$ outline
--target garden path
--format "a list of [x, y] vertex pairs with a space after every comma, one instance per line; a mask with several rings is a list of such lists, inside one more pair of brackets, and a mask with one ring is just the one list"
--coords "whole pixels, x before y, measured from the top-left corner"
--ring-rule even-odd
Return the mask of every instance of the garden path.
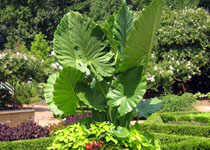
[[[56, 124], [60, 122], [61, 122], [61, 120], [54, 118], [53, 115], [48, 106], [45, 102], [40, 102], [42, 103], [35, 103], [30, 105], [30, 107], [34, 108], [35, 110], [35, 120], [38, 124], [42, 126], [46, 126], [50, 124]], [[204, 100], [200, 101], [197, 101], [195, 105], [195, 108], [200, 111], [206, 112], [210, 112], [210, 100]], [[140, 119], [139, 123], [143, 123], [145, 121], [141, 120]], [[134, 124], [135, 122], [136, 121], [132, 121], [131, 124]]]
[[206, 112], [210, 112], [210, 100], [200, 100], [196, 102], [195, 107], [198, 111]]
[[35, 109], [35, 120], [37, 123], [38, 124], [42, 126], [46, 126], [50, 124], [59, 124], [57, 123], [61, 122], [61, 120], [54, 118], [53, 114], [50, 110], [48, 106], [45, 102], [41, 102], [37, 103], [31, 104], [27, 107], [31, 107]]

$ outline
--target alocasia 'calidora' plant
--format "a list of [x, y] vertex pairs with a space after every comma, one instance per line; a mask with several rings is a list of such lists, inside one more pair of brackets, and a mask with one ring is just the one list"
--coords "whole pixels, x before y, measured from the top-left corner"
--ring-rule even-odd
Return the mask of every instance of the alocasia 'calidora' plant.
[[80, 104], [85, 105], [91, 110], [95, 121], [109, 121], [117, 126], [129, 127], [130, 122], [132, 117], [132, 113], [134, 109], [141, 100], [145, 93], [146, 89], [145, 71], [149, 60], [155, 37], [156, 30], [157, 30], [160, 23], [162, 8], [164, 4], [163, 0], [155, 0], [139, 14], [138, 18], [134, 18], [132, 11], [128, 7], [125, 1], [123, 3], [118, 13], [113, 15], [101, 26], [97, 25], [93, 20], [84, 15], [71, 11], [63, 17], [54, 35], [54, 50], [59, 61], [59, 63], [65, 68], [57, 74], [50, 75], [45, 91], [45, 98], [51, 109], [56, 114], [74, 114], [76, 109]]

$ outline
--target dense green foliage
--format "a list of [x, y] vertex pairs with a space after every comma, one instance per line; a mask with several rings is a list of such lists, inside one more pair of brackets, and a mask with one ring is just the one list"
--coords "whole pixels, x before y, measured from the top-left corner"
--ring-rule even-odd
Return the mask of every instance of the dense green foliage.
[[34, 80], [38, 82], [44, 82], [49, 75], [49, 74], [53, 73], [56, 69], [48, 65], [46, 61], [43, 61], [39, 59], [38, 58], [26, 53], [17, 52], [13, 52], [9, 50], [6, 50], [0, 53], [1, 62], [0, 60], [0, 81], [6, 81], [14, 79], [18, 79], [22, 81], [25, 81]]
[[71, 149], [86, 150], [85, 146], [87, 143], [98, 142], [96, 141], [101, 142], [104, 149], [108, 149], [119, 150], [123, 149], [123, 148], [140, 150], [141, 149], [156, 150], [160, 149], [160, 146], [157, 141], [153, 139], [155, 137], [148, 136], [146, 137], [134, 128], [129, 129], [128, 131], [126, 128], [118, 127], [116, 131], [115, 128], [112, 124], [105, 123], [107, 122], [99, 123], [96, 122], [95, 124], [91, 124], [89, 129], [84, 126], [85, 125], [79, 124], [74, 124], [62, 130], [57, 131], [56, 134], [57, 135], [54, 141], [53, 142], [51, 147], [49, 147], [49, 150]]
[[[204, 10], [199, 8], [199, 9], [170, 10], [165, 10], [165, 13], [163, 13], [161, 27], [158, 31], [158, 36], [157, 45], [154, 49], [148, 71], [147, 76], [149, 82], [148, 85], [151, 89], [157, 90], [161, 87], [163, 88], [165, 93], [170, 93], [174, 91], [176, 92], [180, 91], [184, 92], [188, 90], [192, 91], [201, 90], [208, 90], [209, 84], [209, 61], [210, 55], [209, 51], [210, 45], [209, 39], [210, 29], [210, 17], [208, 13]], [[196, 80], [193, 79], [196, 78]]]
[[159, 134], [155, 134], [158, 139], [160, 140], [161, 144], [161, 149], [166, 150], [178, 150], [182, 149], [187, 150], [193, 150], [197, 149], [202, 150], [206, 150], [210, 148], [210, 145], [209, 138], [197, 137], [190, 136], [176, 135], [161, 134], [157, 133]]
[[180, 96], [176, 95], [166, 95], [161, 97], [163, 105], [162, 110], [160, 110], [164, 112], [168, 112], [185, 111], [190, 111], [194, 109], [193, 104], [194, 102], [195, 104], [196, 100], [193, 96], [192, 94], [188, 93], [184, 93], [184, 94]]
[[[5, 93], [5, 88], [3, 92], [1, 88], [1, 104], [5, 106], [5, 104], [11, 104], [12, 101], [15, 108], [16, 103], [17, 104], [31, 103], [32, 101], [41, 100], [42, 97], [43, 99], [43, 90], [39, 84], [41, 82], [45, 82], [49, 74], [53, 73], [58, 70], [59, 70], [58, 66], [51, 66], [50, 62], [54, 61], [54, 59], [53, 58], [49, 58], [45, 60], [41, 60], [40, 57], [36, 57], [31, 55], [30, 53], [25, 53], [27, 52], [26, 48], [22, 45], [17, 43], [15, 47], [14, 51], [9, 50], [5, 50], [1, 52], [0, 53], [0, 81], [5, 83], [9, 83], [10, 89], [6, 90], [10, 93], [7, 98], [3, 96], [7, 93]], [[0, 108], [2, 109], [6, 109], [6, 107], [4, 108]], [[3, 100], [7, 100], [3, 102], [2, 103]], [[31, 99], [33, 96], [33, 100]]]
[[36, 35], [33, 42], [31, 43], [30, 52], [32, 55], [36, 56], [41, 59], [46, 60], [49, 55], [50, 51], [50, 47], [49, 47], [47, 42], [44, 38], [44, 36], [40, 31], [40, 33]]
[[209, 133], [210, 127], [208, 126], [191, 125], [169, 124], [139, 124], [139, 128], [141, 131], [145, 131], [155, 133], [163, 133], [168, 134], [185, 135], [196, 136], [205, 137], [210, 137]]
[[54, 138], [50, 137], [48, 138], [32, 139], [28, 140], [24, 140], [9, 142], [0, 142], [0, 150], [46, 150], [48, 146], [52, 143], [53, 139]]
[[[62, 0], [58, 1], [52, 0], [31, 0], [19, 1], [11, 0], [13, 1], [5, 0], [1, 0], [0, 11], [1, 18], [0, 19], [0, 49], [4, 49], [4, 45], [8, 48], [12, 48], [15, 41], [20, 40], [26, 43], [26, 44], [29, 49], [31, 43], [37, 33], [41, 32], [46, 35], [49, 42], [53, 40], [53, 34], [62, 16], [71, 10], [77, 11], [83, 14], [85, 14], [92, 18], [96, 21], [102, 21], [106, 19], [117, 10], [119, 9], [121, 4], [122, 4], [122, 0]], [[197, 6], [198, 0], [193, 0], [193, 2], [188, 0], [167, 0], [166, 5], [176, 9], [189, 8], [193, 8]], [[127, 0], [129, 7], [133, 10], [140, 10], [150, 3], [153, 0]], [[201, 6], [207, 6], [206, 2], [202, 2]]]

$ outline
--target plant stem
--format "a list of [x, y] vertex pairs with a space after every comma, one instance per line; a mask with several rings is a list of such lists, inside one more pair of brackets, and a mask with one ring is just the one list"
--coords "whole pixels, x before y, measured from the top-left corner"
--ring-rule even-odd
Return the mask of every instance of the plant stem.
[[85, 115], [83, 107], [82, 107], [80, 102], [79, 101], [79, 106], [83, 115], [83, 116], [85, 120], [86, 125], [88, 125], [88, 121]]

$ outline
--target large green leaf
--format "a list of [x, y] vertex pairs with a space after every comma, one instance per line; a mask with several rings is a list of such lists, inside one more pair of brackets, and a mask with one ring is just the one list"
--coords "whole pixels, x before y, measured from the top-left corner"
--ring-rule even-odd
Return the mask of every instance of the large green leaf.
[[139, 18], [135, 21], [133, 27], [127, 40], [127, 44], [125, 49], [124, 52], [124, 59], [121, 63], [120, 68], [121, 71], [124, 71], [134, 66], [138, 66], [143, 64], [147, 64], [148, 61], [150, 56], [154, 41], [155, 37], [155, 34], [159, 26], [162, 12], [162, 9], [164, 4], [164, 0], [154, 0], [150, 5], [150, 6], [145, 8], [140, 14]]
[[49, 106], [54, 115], [62, 115], [63, 113], [64, 112], [60, 111], [54, 103], [53, 98], [54, 85], [56, 80], [59, 75], [59, 73], [54, 73], [56, 74], [53, 74], [48, 78], [47, 83], [45, 86], [44, 93], [45, 93], [44, 95], [46, 102]]
[[116, 15], [116, 18], [114, 24], [114, 35], [117, 41], [119, 41], [120, 45], [119, 52], [120, 50], [121, 54], [126, 46], [126, 41], [129, 35], [132, 28], [134, 19], [133, 20], [133, 15], [132, 11], [130, 11], [129, 7], [127, 5], [125, 0], [123, 0], [123, 3], [119, 11]]
[[93, 88], [91, 88], [87, 85], [82, 83], [78, 83], [80, 84], [77, 84], [76, 89], [77, 95], [80, 101], [81, 101], [85, 104], [90, 108], [94, 108], [95, 110], [104, 111], [106, 106], [106, 99], [103, 94], [100, 93], [100, 92]]
[[113, 134], [119, 138], [126, 138], [130, 136], [130, 133], [128, 129], [124, 127], [119, 126], [118, 125], [117, 130], [113, 129], [111, 130]]
[[148, 117], [153, 113], [157, 112], [158, 111], [162, 108], [162, 104], [161, 100], [157, 98], [154, 98], [150, 100], [141, 101], [137, 106], [134, 112], [135, 113], [136, 113], [140, 116], [138, 117], [143, 117], [147, 118]]
[[118, 40], [117, 42], [114, 38], [114, 33], [113, 31], [114, 27], [115, 17], [116, 16], [112, 15], [105, 21], [103, 28], [102, 28], [107, 37], [108, 38], [110, 47], [113, 53], [117, 54], [116, 55], [115, 57], [117, 56], [118, 50]]
[[53, 96], [53, 100], [55, 104], [64, 114], [68, 114], [69, 115], [75, 113], [78, 103], [78, 98], [74, 90], [79, 80], [80, 82], [83, 78], [83, 74], [80, 71], [70, 67], [66, 67], [61, 71], [60, 71], [59, 75], [56, 80], [54, 86]]
[[104, 39], [106, 37], [100, 27], [93, 21], [89, 18], [76, 12], [71, 11], [62, 18], [61, 22], [58, 26], [54, 36], [54, 49], [56, 53], [58, 59], [61, 64], [65, 66], [70, 66], [78, 69], [82, 72], [84, 72], [89, 75], [91, 71], [96, 76], [98, 80], [102, 80], [104, 77], [108, 77], [112, 75], [114, 71], [114, 69], [110, 60], [113, 56], [113, 52], [107, 52], [106, 48], [107, 44]]
[[137, 103], [141, 101], [146, 91], [146, 82], [144, 70], [144, 67], [137, 67], [132, 69], [131, 69], [126, 72], [123, 73], [116, 78], [113, 82], [107, 96], [108, 100], [108, 105], [111, 107], [118, 107], [118, 111], [121, 116], [123, 116], [128, 113], [132, 111], [137, 105]]

